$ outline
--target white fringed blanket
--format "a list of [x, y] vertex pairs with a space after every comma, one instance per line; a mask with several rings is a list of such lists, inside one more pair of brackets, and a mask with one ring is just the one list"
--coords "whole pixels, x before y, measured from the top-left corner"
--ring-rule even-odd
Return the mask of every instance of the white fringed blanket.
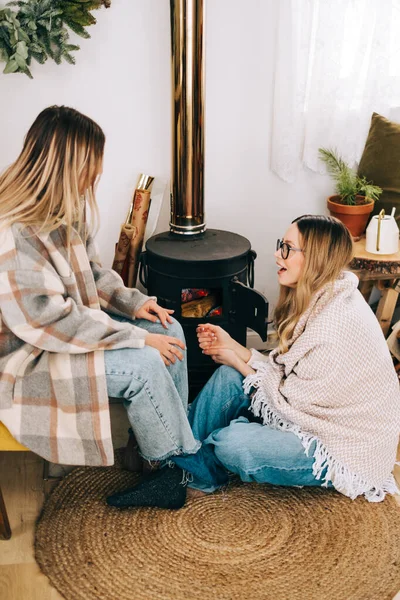
[[296, 326], [288, 352], [280, 355], [276, 349], [267, 357], [254, 351], [249, 364], [257, 371], [245, 379], [244, 388], [247, 393], [256, 388], [252, 398], [252, 409], [255, 415], [261, 415], [265, 424], [293, 432], [301, 439], [306, 452], [316, 440], [313, 468], [315, 477], [323, 479], [325, 486], [330, 480], [338, 491], [353, 499], [362, 493], [370, 501], [378, 502], [384, 499], [386, 493], [398, 493], [392, 473], [400, 431], [400, 397], [399, 384], [386, 341], [374, 314], [357, 289], [358, 279], [352, 272], [343, 272], [339, 279], [318, 292]]

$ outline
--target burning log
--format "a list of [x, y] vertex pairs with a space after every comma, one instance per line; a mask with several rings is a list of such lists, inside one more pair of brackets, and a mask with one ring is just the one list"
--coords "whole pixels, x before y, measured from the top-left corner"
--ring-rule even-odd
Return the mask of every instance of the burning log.
[[193, 300], [182, 305], [181, 312], [182, 317], [189, 318], [201, 318], [207, 315], [215, 306], [217, 302], [216, 296], [212, 295], [199, 299]]

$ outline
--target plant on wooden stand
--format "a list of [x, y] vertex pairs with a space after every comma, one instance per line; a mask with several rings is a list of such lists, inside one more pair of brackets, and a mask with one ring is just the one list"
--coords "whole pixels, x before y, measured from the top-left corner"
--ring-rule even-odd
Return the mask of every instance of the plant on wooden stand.
[[348, 166], [335, 150], [319, 148], [319, 157], [326, 165], [327, 171], [334, 181], [336, 194], [328, 198], [327, 203], [331, 215], [336, 217], [342, 221], [348, 228], [354, 237], [359, 237], [364, 233], [370, 214], [374, 208], [374, 204], [382, 193], [382, 189], [370, 182], [364, 177], [360, 177], [355, 171]]

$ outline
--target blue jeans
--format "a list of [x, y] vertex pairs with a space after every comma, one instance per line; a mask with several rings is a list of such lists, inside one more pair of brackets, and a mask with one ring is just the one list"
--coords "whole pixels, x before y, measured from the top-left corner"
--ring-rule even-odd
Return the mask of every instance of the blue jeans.
[[[104, 352], [107, 387], [109, 397], [123, 398], [129, 421], [138, 442], [142, 456], [148, 460], [163, 460], [175, 454], [188, 454], [196, 452], [201, 445], [194, 437], [187, 418], [188, 390], [186, 352], [182, 351], [184, 358], [167, 367], [164, 363], [158, 350], [148, 346], [138, 349], [128, 349], [109, 350]], [[166, 331], [160, 323], [153, 323], [147, 320], [136, 320], [134, 324], [153, 333], [169, 335], [184, 341], [184, 335], [180, 325], [175, 319]], [[113, 319], [120, 321], [130, 321], [114, 315]]]
[[265, 483], [284, 486], [320, 486], [323, 482], [314, 478], [312, 471], [314, 444], [310, 447], [310, 456], [306, 456], [302, 444], [295, 434], [274, 429], [261, 423], [249, 412], [250, 398], [244, 392], [242, 386], [243, 378], [236, 370], [222, 365], [213, 375], [191, 406], [189, 413], [189, 419], [195, 438], [203, 442], [201, 449], [195, 455], [172, 457], [173, 462], [193, 475], [193, 480], [188, 486], [208, 492], [212, 492], [228, 481], [227, 471], [237, 474], [242, 481]]

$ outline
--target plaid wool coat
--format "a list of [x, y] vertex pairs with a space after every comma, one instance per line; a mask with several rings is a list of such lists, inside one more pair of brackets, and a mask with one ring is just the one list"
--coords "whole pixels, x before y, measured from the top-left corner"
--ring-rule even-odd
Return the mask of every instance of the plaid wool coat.
[[103, 269], [98, 260], [95, 245], [90, 235], [85, 243], [77, 231], [73, 231], [69, 257], [66, 246], [66, 230], [64, 226], [48, 234], [39, 233], [33, 228], [15, 224], [0, 229], [0, 418], [17, 440], [39, 455], [52, 462], [75, 465], [109, 465], [114, 463], [104, 359], [104, 349], [142, 348], [147, 331], [130, 324], [112, 320], [111, 314], [132, 318], [137, 309], [149, 298], [137, 290], [126, 288], [118, 274], [110, 269]]

